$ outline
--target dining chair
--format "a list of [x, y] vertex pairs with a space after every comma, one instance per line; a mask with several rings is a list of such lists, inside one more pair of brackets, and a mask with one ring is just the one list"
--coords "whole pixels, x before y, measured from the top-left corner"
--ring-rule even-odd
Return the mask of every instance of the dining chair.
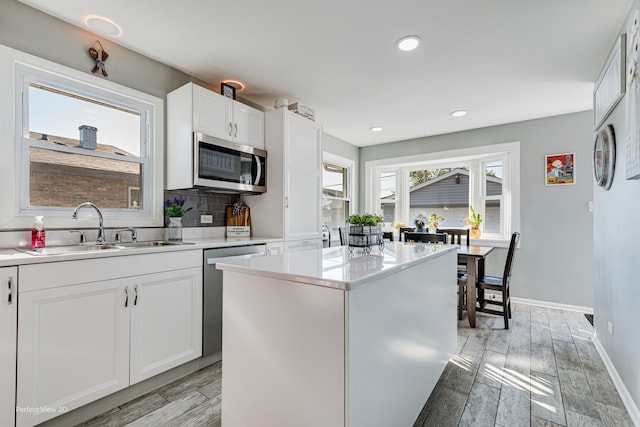
[[447, 244], [447, 233], [427, 233], [405, 232], [405, 241], [408, 242], [436, 243], [442, 243]]
[[416, 228], [412, 227], [400, 227], [399, 230], [399, 241], [402, 242], [407, 240], [404, 237], [405, 233], [408, 232], [414, 232]]
[[339, 230], [340, 244], [342, 246], [347, 245], [348, 243], [348, 235], [347, 228], [339, 227], [338, 230]]
[[[477, 304], [476, 311], [497, 315], [503, 315], [504, 321], [505, 329], [509, 329], [509, 318], [511, 318], [510, 289], [510, 281], [514, 255], [520, 235], [518, 232], [514, 232], [511, 237], [504, 270], [502, 277], [488, 276], [484, 275], [479, 277], [475, 285], [478, 289], [477, 296]], [[464, 275], [458, 279], [459, 291], [459, 318], [463, 307], [460, 306], [460, 301], [464, 300], [466, 295], [467, 277], [468, 276]], [[502, 297], [501, 300], [485, 299], [484, 290], [501, 292]], [[493, 305], [502, 306], [501, 310], [487, 308], [487, 305]]]
[[466, 245], [469, 246], [470, 244], [470, 230], [467, 228], [437, 228], [435, 233], [446, 233], [450, 238], [450, 244], [455, 244], [462, 245], [462, 238], [466, 236]]

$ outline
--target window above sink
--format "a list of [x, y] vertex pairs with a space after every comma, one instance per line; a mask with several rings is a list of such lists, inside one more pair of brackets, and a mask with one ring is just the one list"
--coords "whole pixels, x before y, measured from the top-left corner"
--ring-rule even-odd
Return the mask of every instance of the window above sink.
[[0, 94], [14, 96], [1, 96], [0, 107], [3, 112], [0, 130], [0, 148], [4, 154], [0, 162], [3, 185], [0, 191], [1, 199], [15, 201], [10, 208], [0, 211], [0, 229], [30, 228], [33, 215], [44, 215], [47, 228], [83, 227], [83, 223], [71, 222], [71, 212], [78, 203], [89, 200], [102, 207], [108, 227], [132, 226], [163, 226], [163, 100], [109, 81], [86, 72], [82, 72], [0, 45], [0, 68], [3, 75], [12, 75], [16, 78], [0, 81]]

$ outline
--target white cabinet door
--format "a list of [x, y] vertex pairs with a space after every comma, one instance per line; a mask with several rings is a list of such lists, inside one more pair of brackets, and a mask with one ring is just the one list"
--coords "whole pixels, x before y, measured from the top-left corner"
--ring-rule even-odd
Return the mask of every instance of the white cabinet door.
[[15, 407], [16, 351], [17, 307], [17, 267], [7, 267], [5, 268], [0, 268], [0, 366], [3, 372], [0, 384], [0, 425], [5, 426], [13, 426], [15, 421], [16, 405]]
[[233, 133], [233, 100], [196, 85], [193, 85], [193, 130], [197, 132], [201, 132], [205, 134], [227, 140], [231, 140]]
[[125, 279], [120, 279], [20, 293], [20, 311], [19, 309], [17, 406], [24, 408], [39, 408], [39, 413], [17, 411], [17, 426], [30, 426], [59, 415], [66, 409], [70, 410], [129, 386], [129, 306], [131, 299], [131, 291], [127, 299]]
[[248, 145], [261, 149], [265, 149], [264, 136], [264, 113], [247, 105], [233, 101], [233, 140], [239, 144]]
[[288, 113], [288, 136], [285, 140], [286, 159], [285, 182], [285, 240], [295, 240], [321, 238], [321, 153], [321, 127], [314, 122], [293, 113]]
[[201, 356], [202, 352], [202, 268], [191, 268], [143, 276], [131, 283], [132, 294], [131, 319], [131, 365], [130, 382], [133, 384]]

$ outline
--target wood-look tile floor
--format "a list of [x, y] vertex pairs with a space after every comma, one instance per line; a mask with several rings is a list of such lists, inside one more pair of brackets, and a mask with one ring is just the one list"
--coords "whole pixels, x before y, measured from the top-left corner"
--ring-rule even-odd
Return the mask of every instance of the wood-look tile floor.
[[458, 322], [458, 346], [413, 427], [460, 426], [482, 426], [501, 427], [524, 426], [582, 426], [634, 426], [608, 373], [592, 341], [593, 327], [581, 313], [517, 304], [513, 304], [509, 331], [505, 330], [502, 317], [479, 314], [475, 329], [469, 328], [467, 317]]
[[[413, 427], [466, 426], [516, 427], [521, 426], [630, 426], [634, 426], [591, 339], [593, 328], [581, 313], [514, 304], [510, 330], [503, 330], [503, 318], [479, 314], [476, 329], [469, 328], [466, 317], [458, 323], [458, 346], [435, 388], [418, 417]], [[80, 426], [198, 426], [217, 427], [221, 425], [221, 362], [210, 366], [151, 392], [88, 421]]]

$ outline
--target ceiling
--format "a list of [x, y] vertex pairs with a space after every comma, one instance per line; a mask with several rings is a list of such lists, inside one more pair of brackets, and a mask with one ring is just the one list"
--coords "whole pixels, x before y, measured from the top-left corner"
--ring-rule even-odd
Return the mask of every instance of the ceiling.
[[[633, 0], [339, 0], [304, 1], [298, 0], [187, 0], [179, 1], [135, 0], [19, 0], [24, 3], [86, 29], [85, 18], [90, 15], [106, 16], [123, 29], [119, 37], [104, 37], [217, 86], [224, 79], [237, 79], [247, 85], [237, 96], [271, 109], [280, 96], [313, 107], [326, 133], [355, 145], [363, 146], [446, 133], [591, 109], [593, 85]], [[405, 35], [417, 35], [424, 42], [413, 52], [400, 52], [394, 43]], [[467, 116], [456, 118], [449, 114], [456, 109], [468, 110]], [[382, 132], [370, 132], [372, 126], [383, 126]]]

